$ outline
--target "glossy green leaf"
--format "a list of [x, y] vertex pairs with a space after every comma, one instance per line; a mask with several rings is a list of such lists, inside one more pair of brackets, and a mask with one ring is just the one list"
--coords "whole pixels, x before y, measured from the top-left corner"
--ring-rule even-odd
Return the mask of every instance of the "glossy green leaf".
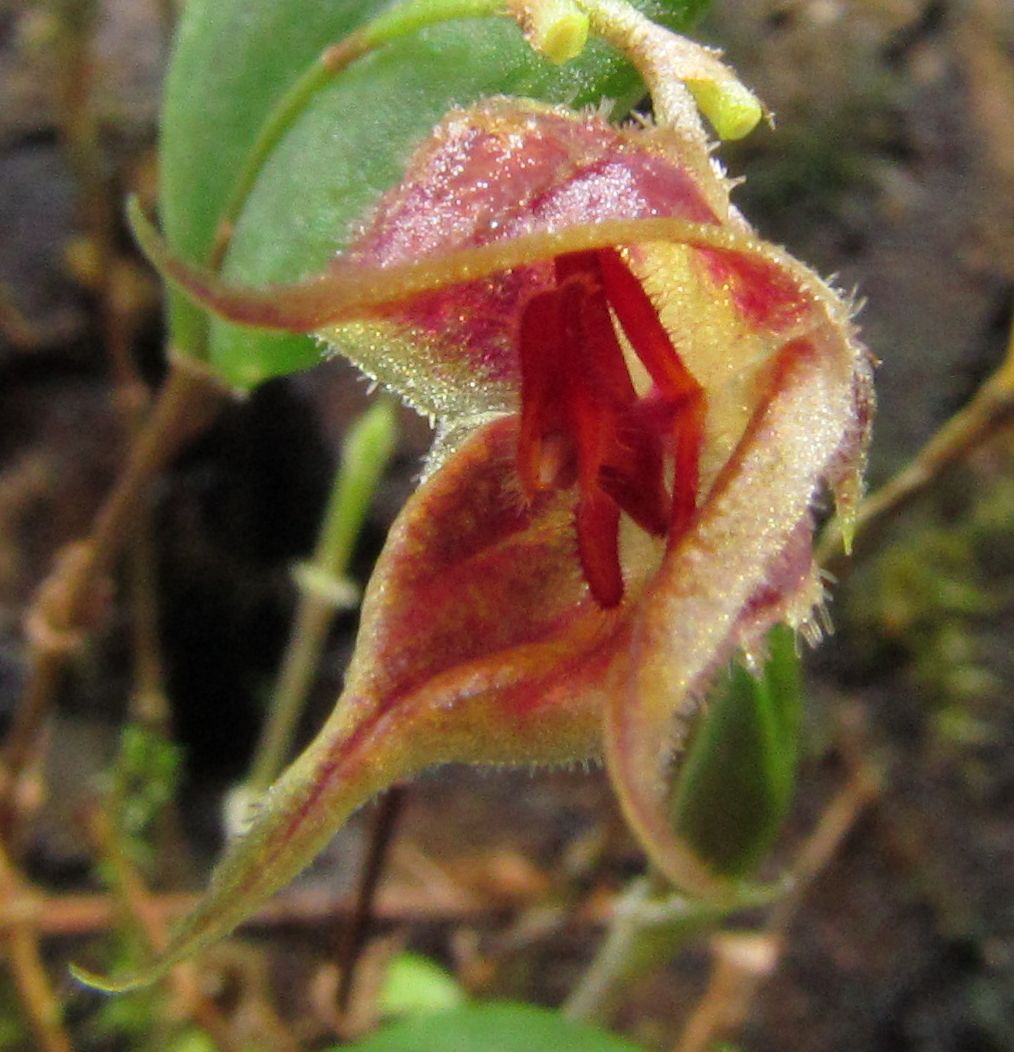
[[[641, 88], [631, 68], [603, 45], [594, 41], [578, 59], [559, 68], [535, 56], [515, 26], [503, 18], [452, 21], [413, 33], [361, 59], [315, 95], [265, 164], [243, 211], [223, 270], [232, 279], [250, 284], [294, 279], [321, 269], [378, 195], [397, 180], [412, 149], [448, 109], [490, 94], [507, 93], [584, 105], [609, 97], [621, 113], [637, 99]], [[224, 202], [270, 108], [325, 48], [388, 5], [374, 0], [189, 0], [184, 11], [168, 79], [162, 126], [162, 221], [172, 247], [187, 259], [206, 260]], [[208, 354], [227, 381], [242, 387], [315, 363], [320, 354], [311, 339], [242, 329], [217, 321], [212, 324]], [[204, 319], [199, 311], [174, 293], [171, 297], [171, 338], [183, 353], [204, 354]], [[648, 0], [640, 5], [655, 19], [675, 27], [686, 26], [706, 5], [706, 0]]]
[[760, 676], [753, 676], [740, 664], [734, 665], [694, 735], [673, 799], [676, 830], [719, 872], [731, 876], [747, 876], [771, 845], [791, 801], [798, 758], [802, 707], [799, 663], [792, 631], [782, 625], [770, 633], [768, 658]]
[[638, 1046], [590, 1026], [571, 1022], [555, 1012], [527, 1005], [507, 1003], [493, 1003], [482, 1005], [469, 1005], [392, 1025], [361, 1042], [341, 1047], [346, 1052], [550, 1052], [644, 1052]]

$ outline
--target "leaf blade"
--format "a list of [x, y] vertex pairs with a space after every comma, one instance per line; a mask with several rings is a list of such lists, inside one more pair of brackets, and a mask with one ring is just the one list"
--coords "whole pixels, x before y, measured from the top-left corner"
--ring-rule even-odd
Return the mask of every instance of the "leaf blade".
[[362, 1041], [346, 1047], [351, 1052], [461, 1052], [466, 1049], [481, 1049], [485, 1052], [529, 1052], [534, 1049], [561, 1052], [641, 1052], [640, 1047], [597, 1028], [573, 1022], [556, 1013], [529, 1005], [502, 1002], [467, 1006], [392, 1025]]

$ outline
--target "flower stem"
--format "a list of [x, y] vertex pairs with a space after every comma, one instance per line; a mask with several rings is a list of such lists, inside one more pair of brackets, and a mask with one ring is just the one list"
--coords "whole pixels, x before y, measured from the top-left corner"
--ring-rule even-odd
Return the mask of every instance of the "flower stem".
[[605, 1022], [608, 1018], [627, 985], [638, 977], [668, 961], [688, 942], [732, 913], [770, 903], [773, 892], [770, 888], [747, 888], [731, 901], [715, 903], [689, 898], [673, 892], [670, 884], [658, 875], [650, 874], [633, 882], [616, 904], [609, 930], [595, 958], [563, 1006], [562, 1012], [572, 1020]]
[[850, 778], [826, 807], [817, 825], [797, 855], [793, 867], [792, 889], [771, 911], [763, 928], [755, 932], [720, 932], [711, 939], [713, 966], [707, 989], [695, 1008], [672, 1052], [704, 1052], [731, 1037], [748, 1016], [754, 1000], [763, 983], [774, 973], [784, 950], [788, 931], [800, 908], [811, 885], [832, 860], [846, 838], [878, 794], [879, 782], [875, 771], [860, 758]]
[[629, 972], [637, 941], [646, 929], [638, 920], [638, 911], [655, 896], [661, 893], [663, 885], [658, 877], [649, 876], [633, 881], [616, 902], [610, 927], [592, 962], [561, 1008], [567, 1018], [577, 1021], [590, 1021], [607, 1017]]
[[[792, 862], [789, 890], [774, 901], [770, 888], [755, 888], [731, 903], [711, 904], [672, 894], [670, 885], [654, 874], [633, 882], [616, 904], [611, 924], [595, 958], [563, 1006], [563, 1013], [573, 1020], [606, 1022], [626, 988], [637, 978], [665, 964], [690, 941], [739, 910], [771, 906], [764, 927], [757, 933], [720, 933], [711, 938], [716, 960], [711, 984], [689, 1019], [675, 1052], [700, 1052], [744, 1016], [754, 991], [775, 966], [785, 934], [811, 884], [833, 858], [847, 834], [880, 790], [877, 774], [863, 752], [853, 747], [843, 749], [852, 771], [848, 782], [831, 801]], [[757, 951], [768, 947], [775, 951], [773, 959], [758, 960]]]
[[292, 741], [337, 608], [348, 603], [351, 590], [345, 577], [355, 544], [374, 493], [396, 446], [396, 421], [394, 404], [386, 396], [373, 405], [350, 429], [345, 439], [341, 460], [312, 562], [299, 568], [298, 578], [303, 592], [279, 676], [271, 708], [250, 771], [246, 789], [255, 794], [268, 788], [280, 771], [290, 751]]

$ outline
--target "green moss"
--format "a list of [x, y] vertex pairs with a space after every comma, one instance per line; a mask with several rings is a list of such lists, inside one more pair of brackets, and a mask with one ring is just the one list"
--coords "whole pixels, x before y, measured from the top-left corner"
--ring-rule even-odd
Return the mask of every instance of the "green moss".
[[932, 703], [934, 733], [958, 745], [980, 744], [990, 732], [974, 709], [980, 702], [997, 700], [1002, 692], [1002, 676], [990, 667], [990, 641], [997, 629], [997, 619], [1010, 609], [1014, 593], [1014, 478], [991, 478], [986, 485], [968, 475], [949, 482], [935, 503], [902, 516], [893, 528], [890, 542], [851, 578], [841, 597], [845, 628], [870, 674], [883, 671], [885, 665], [899, 666], [913, 687]]

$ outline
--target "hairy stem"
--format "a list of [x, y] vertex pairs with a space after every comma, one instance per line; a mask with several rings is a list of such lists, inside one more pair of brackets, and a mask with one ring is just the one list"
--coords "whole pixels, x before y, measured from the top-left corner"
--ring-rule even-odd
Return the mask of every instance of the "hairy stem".
[[764, 928], [758, 932], [731, 932], [718, 934], [712, 940], [713, 967], [708, 987], [692, 1013], [672, 1052], [705, 1052], [723, 1039], [731, 1037], [748, 1016], [755, 997], [763, 984], [775, 971], [784, 948], [786, 934], [812, 883], [831, 861], [845, 839], [878, 791], [879, 786], [871, 770], [864, 766], [856, 769], [848, 782], [832, 800], [823, 813], [818, 824], [797, 855], [793, 868], [793, 889], [771, 910]]
[[716, 903], [690, 898], [674, 892], [670, 883], [656, 873], [633, 882], [615, 905], [607, 933], [595, 958], [563, 1005], [562, 1012], [573, 1020], [606, 1022], [627, 985], [672, 958], [685, 945], [703, 931], [714, 927], [732, 913], [769, 904], [775, 892], [770, 888], [745, 889], [731, 902]]
[[842, 749], [850, 768], [850, 779], [826, 807], [815, 828], [794, 857], [788, 890], [771, 905], [772, 890], [758, 889], [730, 904], [716, 905], [672, 895], [670, 884], [654, 874], [634, 882], [616, 904], [610, 925], [598, 953], [562, 1008], [571, 1019], [607, 1022], [629, 984], [666, 963], [688, 943], [735, 912], [771, 904], [764, 926], [760, 932], [720, 934], [714, 938], [715, 966], [710, 986], [693, 1010], [674, 1052], [701, 1052], [745, 1018], [753, 994], [776, 965], [783, 938], [816, 877], [825, 869], [862, 813], [880, 790], [876, 773], [865, 758], [869, 749], [851, 740], [857, 736], [847, 727]]

